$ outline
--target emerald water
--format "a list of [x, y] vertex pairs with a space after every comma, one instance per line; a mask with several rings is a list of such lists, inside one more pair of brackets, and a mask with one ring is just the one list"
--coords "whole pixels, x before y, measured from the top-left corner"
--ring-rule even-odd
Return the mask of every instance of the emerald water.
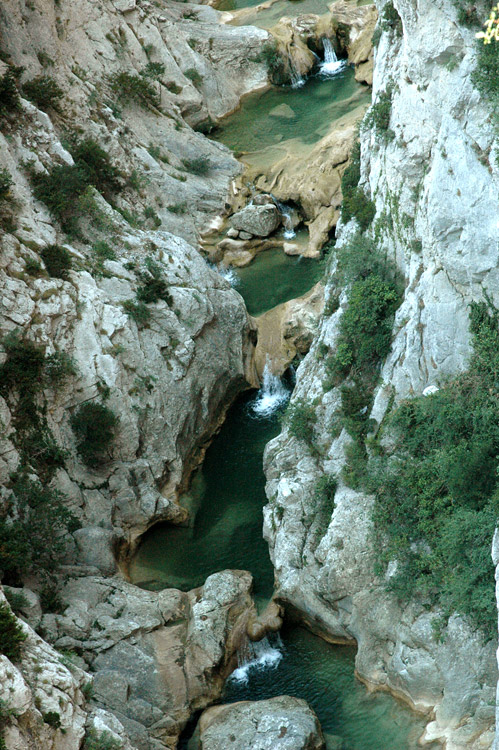
[[416, 750], [418, 740], [424, 729], [425, 722], [387, 694], [369, 692], [354, 676], [355, 648], [331, 645], [301, 627], [289, 626], [283, 628], [280, 639], [272, 644], [273, 649], [282, 652], [281, 660], [274, 659], [274, 664], [250, 666], [245, 675], [228, 678], [222, 700], [226, 702], [267, 699], [279, 695], [290, 695], [303, 698], [309, 703], [318, 715], [325, 737], [328, 750]]
[[211, 136], [240, 154], [243, 161], [255, 167], [265, 169], [289, 153], [305, 156], [319, 140], [328, 134], [333, 123], [350, 114], [356, 109], [370, 102], [370, 90], [356, 82], [353, 68], [346, 67], [333, 77], [313, 76], [308, 79], [306, 85], [299, 88], [283, 87], [273, 87], [263, 92], [252, 94], [244, 99], [240, 108], [225, 120]]
[[[254, 578], [255, 596], [266, 600], [272, 595], [274, 576], [267, 545], [262, 536], [262, 507], [266, 500], [264, 490], [265, 479], [262, 464], [263, 451], [267, 442], [279, 432], [278, 408], [266, 416], [254, 410], [262, 407], [261, 395], [244, 394], [229, 411], [225, 423], [207, 451], [203, 464], [196, 476], [190, 493], [180, 501], [193, 508], [194, 520], [190, 527], [177, 527], [167, 524], [159, 524], [146, 534], [132, 562], [129, 572], [132, 582], [144, 587], [157, 589], [172, 587], [186, 591], [203, 584], [208, 575], [227, 568], [249, 570]], [[271, 405], [277, 407], [286, 401], [289, 392], [282, 386]]]
[[319, 280], [323, 272], [322, 264], [315, 260], [304, 258], [300, 256], [287, 256], [282, 250], [275, 248], [264, 252], [257, 256], [249, 266], [235, 270], [237, 281], [235, 288], [242, 296], [251, 315], [257, 316], [284, 302], [302, 296]]
[[[263, 3], [259, 0], [220, 0], [216, 7], [221, 11], [230, 11], [253, 8], [255, 10], [242, 14], [236, 14], [230, 24], [236, 25], [251, 24], [261, 28], [268, 29], [275, 25], [282, 16], [293, 18], [299, 15], [311, 13], [321, 15], [328, 13], [331, 0], [276, 0]], [[352, 6], [369, 4], [372, 0], [352, 0]]]

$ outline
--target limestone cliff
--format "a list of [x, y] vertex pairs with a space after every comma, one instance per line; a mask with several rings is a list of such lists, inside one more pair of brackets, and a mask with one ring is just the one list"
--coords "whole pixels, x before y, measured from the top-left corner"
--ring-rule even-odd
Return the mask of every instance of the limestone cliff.
[[[497, 151], [487, 106], [470, 83], [475, 51], [473, 32], [458, 25], [454, 4], [445, 0], [395, 0], [401, 20], [400, 34], [389, 28], [381, 31], [375, 55], [373, 102], [386, 92], [392, 102], [389, 116], [390, 138], [383, 138], [375, 124], [361, 129], [361, 183], [376, 205], [376, 238], [404, 273], [405, 293], [395, 318], [392, 348], [382, 370], [371, 416], [379, 426], [391, 399], [421, 394], [424, 388], [464, 369], [469, 356], [468, 302], [481, 299], [485, 290], [496, 304], [499, 300], [497, 277], [499, 212], [497, 203], [498, 167], [493, 156]], [[357, 640], [357, 671], [369, 684], [396, 692], [432, 718], [424, 738], [446, 741], [446, 749], [491, 747], [493, 736], [495, 686], [497, 679], [493, 642], [486, 643], [458, 616], [451, 617], [442, 641], [436, 639], [431, 627], [432, 614], [415, 603], [400, 604], [386, 591], [384, 582], [373, 574], [374, 553], [370, 543], [372, 498], [347, 487], [339, 478], [349, 438], [344, 430], [337, 438], [333, 430], [341, 396], [337, 387], [324, 394], [322, 384], [326, 375], [322, 353], [324, 347], [334, 350], [339, 321], [347, 299], [333, 285], [331, 275], [325, 301], [339, 294], [339, 309], [323, 319], [318, 336], [298, 371], [294, 400], [313, 402], [317, 418], [315, 429], [317, 452], [313, 454], [287, 429], [267, 447], [266, 462], [268, 505], [265, 512], [265, 535], [269, 542], [282, 599], [297, 607], [311, 626], [334, 640]], [[314, 485], [324, 471], [339, 477], [333, 517], [325, 521], [315, 510]], [[347, 240], [355, 228], [351, 224], [339, 227], [339, 246]], [[380, 16], [385, 4], [378, 2]]]

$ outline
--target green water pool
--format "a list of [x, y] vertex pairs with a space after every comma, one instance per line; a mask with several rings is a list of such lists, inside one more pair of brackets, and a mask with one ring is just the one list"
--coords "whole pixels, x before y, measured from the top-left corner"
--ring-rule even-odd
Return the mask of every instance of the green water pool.
[[235, 270], [237, 281], [235, 288], [242, 296], [251, 315], [257, 316], [284, 302], [302, 296], [320, 279], [323, 273], [323, 267], [319, 261], [298, 256], [288, 256], [281, 250], [276, 248], [265, 251], [259, 255], [255, 259], [249, 266]]
[[347, 67], [333, 77], [313, 76], [307, 80], [306, 85], [295, 89], [288, 87], [272, 87], [263, 92], [252, 94], [244, 99], [240, 108], [224, 120], [211, 136], [241, 155], [242, 161], [264, 169], [290, 153], [305, 156], [319, 140], [329, 133], [332, 123], [348, 115], [356, 109], [368, 104], [370, 100], [370, 90], [356, 82], [353, 68]]
[[[281, 632], [282, 642], [276, 646], [284, 654], [276, 666], [250, 669], [247, 684], [228, 678], [222, 702], [235, 702], [241, 700], [259, 700], [281, 695], [290, 695], [303, 698], [310, 704], [317, 714], [324, 732], [328, 750], [416, 750], [418, 740], [424, 729], [425, 721], [387, 694], [369, 692], [354, 676], [355, 648], [331, 645], [301, 627], [287, 626]], [[435, 750], [439, 745], [431, 745]]]
[[[277, 0], [268, 7], [260, 7], [262, 0], [221, 0], [216, 6], [219, 11], [231, 11], [246, 8], [255, 8], [254, 12], [236, 17], [230, 23], [234, 25], [254, 25], [264, 29], [268, 29], [275, 25], [282, 16], [293, 18], [299, 15], [311, 13], [321, 15], [328, 13], [331, 0]], [[355, 6], [370, 4], [370, 0], [353, 0], [351, 4]]]
[[190, 494], [181, 501], [196, 510], [191, 527], [175, 527], [168, 524], [159, 524], [146, 534], [131, 564], [129, 572], [132, 582], [143, 587], [157, 589], [173, 587], [186, 591], [203, 584], [208, 575], [227, 568], [250, 570], [254, 578], [255, 595], [266, 600], [272, 595], [274, 576], [267, 545], [262, 536], [262, 509], [266, 500], [264, 490], [265, 479], [262, 464], [263, 451], [267, 442], [278, 434], [280, 428], [277, 411], [269, 418], [259, 418], [252, 409], [257, 397], [254, 392], [242, 396], [229, 411], [225, 423], [207, 451], [202, 467], [197, 473]]

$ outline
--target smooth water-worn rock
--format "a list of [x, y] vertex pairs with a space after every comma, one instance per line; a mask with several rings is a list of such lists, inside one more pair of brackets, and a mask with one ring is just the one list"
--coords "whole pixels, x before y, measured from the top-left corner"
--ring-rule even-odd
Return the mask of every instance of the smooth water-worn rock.
[[246, 701], [228, 705], [216, 706], [208, 709], [202, 714], [197, 731], [198, 740], [191, 743], [192, 750], [228, 750], [232, 748], [239, 750], [325, 750], [324, 740], [318, 720], [314, 712], [304, 700], [288, 696], [280, 696], [269, 700], [253, 702]]
[[[230, 218], [230, 222], [233, 227], [241, 232], [243, 232], [261, 237], [266, 237], [276, 230], [281, 222], [281, 217], [276, 206], [270, 203], [265, 205], [250, 205], [235, 214]], [[243, 239], [249, 239], [249, 237], [243, 237]]]

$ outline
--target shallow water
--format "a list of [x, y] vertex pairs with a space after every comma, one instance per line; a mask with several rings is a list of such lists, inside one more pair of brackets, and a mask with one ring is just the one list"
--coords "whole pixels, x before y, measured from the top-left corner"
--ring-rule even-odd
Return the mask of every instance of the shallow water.
[[[255, 8], [254, 12], [237, 17], [230, 22], [234, 25], [254, 25], [264, 29], [268, 29], [275, 25], [282, 16], [293, 18], [299, 15], [311, 13], [321, 15], [328, 13], [331, 0], [279, 0], [267, 8], [256, 9], [262, 0], [222, 0], [216, 6], [218, 10], [230, 11], [245, 8]], [[353, 0], [352, 6], [369, 4], [372, 0]]]
[[354, 676], [355, 648], [331, 645], [301, 627], [289, 626], [283, 629], [281, 644], [275, 642], [271, 645], [282, 652], [282, 658], [273, 660], [273, 666], [262, 661], [261, 665], [250, 668], [247, 682], [229, 677], [222, 700], [226, 702], [264, 699], [280, 695], [290, 695], [303, 698], [310, 704], [317, 714], [326, 738], [328, 750], [417, 750], [417, 741], [423, 732], [425, 721], [387, 694], [375, 693], [369, 694], [366, 689]]
[[335, 77], [312, 76], [303, 87], [295, 89], [288, 87], [273, 87], [263, 92], [253, 94], [245, 98], [240, 108], [224, 120], [212, 137], [240, 154], [243, 161], [263, 169], [282, 158], [289, 152], [305, 156], [320, 139], [328, 134], [333, 123], [370, 101], [370, 90], [356, 82], [353, 68], [345, 67]]
[[238, 280], [235, 287], [245, 300], [248, 311], [252, 316], [257, 316], [284, 302], [302, 296], [320, 279], [323, 272], [322, 265], [315, 260], [304, 258], [300, 256], [288, 256], [281, 250], [276, 248], [265, 251], [257, 256], [253, 262], [247, 267], [233, 270]]
[[262, 536], [262, 508], [266, 500], [264, 492], [265, 479], [262, 464], [262, 456], [265, 444], [279, 433], [278, 406], [283, 404], [283, 398], [270, 413], [258, 414], [253, 407], [258, 407], [261, 394], [254, 393], [242, 395], [229, 411], [227, 418], [221, 430], [207, 451], [203, 465], [196, 475], [190, 495], [182, 499], [184, 503], [198, 508], [193, 525], [189, 527], [175, 527], [169, 524], [159, 524], [145, 535], [129, 570], [132, 582], [147, 588], [159, 589], [171, 586], [186, 591], [203, 584], [208, 575], [227, 568], [250, 570], [254, 576], [255, 595], [266, 600], [272, 593], [274, 576], [267, 545]]

